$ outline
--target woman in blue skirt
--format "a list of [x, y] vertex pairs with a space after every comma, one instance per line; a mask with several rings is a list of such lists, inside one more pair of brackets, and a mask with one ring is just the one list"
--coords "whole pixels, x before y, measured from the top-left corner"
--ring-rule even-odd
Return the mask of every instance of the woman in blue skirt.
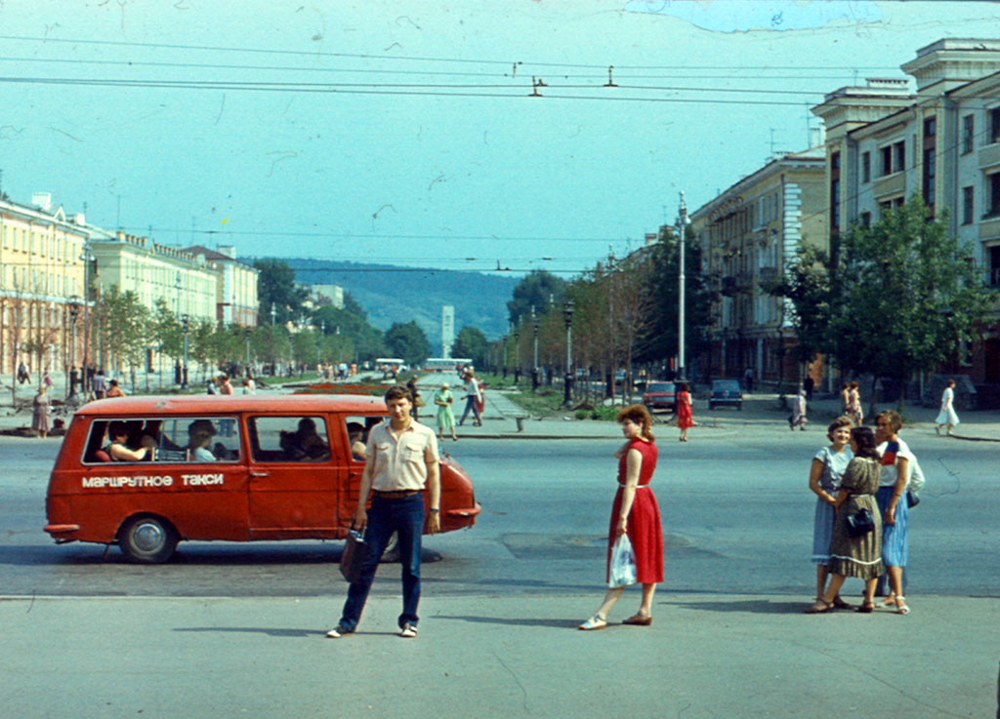
[[[836, 512], [835, 505], [843, 474], [854, 455], [848, 445], [854, 423], [850, 417], [842, 416], [833, 421], [828, 427], [828, 438], [832, 444], [820, 449], [812, 459], [809, 480], [809, 489], [818, 496], [815, 508], [813, 546], [811, 562], [816, 565], [816, 595], [818, 603], [825, 594], [828, 575], [827, 565], [830, 560], [830, 548], [833, 526]], [[837, 595], [832, 599], [835, 608], [849, 608], [848, 604]], [[811, 613], [812, 607], [806, 611]]]
[[908, 505], [905, 494], [914, 457], [908, 446], [897, 436], [903, 424], [900, 415], [892, 410], [886, 410], [876, 415], [876, 441], [880, 442], [878, 449], [881, 456], [881, 478], [876, 500], [883, 517], [882, 557], [890, 585], [891, 593], [884, 604], [888, 606], [894, 605], [899, 613], [905, 615], [910, 611], [903, 594], [902, 575], [908, 559]]

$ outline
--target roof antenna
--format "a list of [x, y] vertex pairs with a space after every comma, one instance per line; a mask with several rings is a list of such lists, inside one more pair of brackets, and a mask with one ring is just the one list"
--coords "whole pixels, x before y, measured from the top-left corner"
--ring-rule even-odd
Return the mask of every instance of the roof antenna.
[[613, 70], [614, 66], [610, 65], [608, 69], [608, 82], [603, 87], [619, 87], [613, 80]]

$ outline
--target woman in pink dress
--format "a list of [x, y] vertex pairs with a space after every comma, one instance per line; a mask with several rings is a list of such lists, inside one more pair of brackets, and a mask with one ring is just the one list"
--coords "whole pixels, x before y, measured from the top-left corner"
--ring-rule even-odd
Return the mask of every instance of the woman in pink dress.
[[691, 398], [688, 385], [682, 382], [677, 385], [676, 402], [676, 408], [677, 424], [680, 429], [680, 442], [687, 442], [687, 432], [689, 428], [694, 426], [692, 411]]
[[[652, 624], [651, 607], [656, 585], [664, 580], [663, 543], [660, 512], [649, 482], [655, 470], [658, 453], [651, 430], [652, 417], [643, 405], [632, 405], [621, 410], [617, 417], [627, 441], [614, 455], [619, 459], [618, 486], [611, 515], [608, 549], [608, 580], [610, 573], [611, 548], [619, 536], [626, 533], [635, 553], [637, 582], [642, 584], [642, 596], [639, 612], [622, 623], [631, 625], [646, 626]], [[624, 586], [608, 589], [601, 605], [592, 617], [578, 627], [582, 630], [604, 629], [607, 625], [607, 614], [621, 596]]]

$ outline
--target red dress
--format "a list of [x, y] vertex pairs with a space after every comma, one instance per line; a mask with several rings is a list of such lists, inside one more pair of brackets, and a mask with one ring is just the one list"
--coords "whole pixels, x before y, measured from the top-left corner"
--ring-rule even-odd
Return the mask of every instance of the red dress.
[[683, 391], [676, 394], [676, 400], [677, 426], [680, 428], [689, 428], [694, 426], [691, 403], [691, 397], [688, 392]]
[[[657, 501], [649, 484], [656, 467], [658, 448], [651, 442], [635, 439], [630, 444], [628, 450], [635, 449], [643, 456], [640, 475], [630, 513], [627, 520], [627, 534], [635, 552], [637, 568], [637, 581], [644, 584], [664, 582], [663, 542], [660, 512]], [[608, 551], [608, 570], [610, 566], [611, 548], [615, 539], [615, 531], [618, 523], [627, 468], [627, 453], [619, 459], [618, 486], [611, 515]]]

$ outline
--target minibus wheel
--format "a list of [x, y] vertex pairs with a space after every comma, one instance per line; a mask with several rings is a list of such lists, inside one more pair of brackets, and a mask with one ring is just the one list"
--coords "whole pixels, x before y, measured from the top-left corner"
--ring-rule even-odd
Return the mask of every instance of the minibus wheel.
[[119, 542], [122, 552], [129, 560], [139, 563], [161, 563], [166, 561], [173, 555], [180, 537], [169, 521], [150, 514], [129, 518], [122, 526], [119, 532]]

